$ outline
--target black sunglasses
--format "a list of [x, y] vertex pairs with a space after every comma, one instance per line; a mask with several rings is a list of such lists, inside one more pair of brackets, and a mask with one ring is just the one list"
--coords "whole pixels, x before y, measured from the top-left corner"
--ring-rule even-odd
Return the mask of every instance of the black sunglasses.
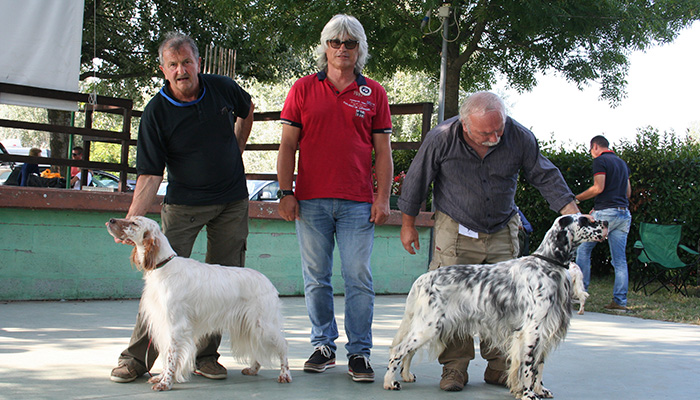
[[331, 39], [333, 40], [328, 40], [327, 43], [334, 49], [338, 49], [342, 46], [340, 45], [345, 45], [345, 48], [349, 50], [353, 49], [357, 46], [359, 42], [355, 40], [351, 40], [341, 41], [338, 39]]
[[77, 153], [72, 153], [72, 156], [78, 156], [81, 154]]

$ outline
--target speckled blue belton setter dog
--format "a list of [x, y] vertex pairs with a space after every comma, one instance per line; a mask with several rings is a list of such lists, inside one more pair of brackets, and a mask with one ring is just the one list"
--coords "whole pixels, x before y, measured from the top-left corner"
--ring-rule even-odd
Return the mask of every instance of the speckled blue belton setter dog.
[[399, 372], [405, 382], [415, 382], [415, 376], [409, 370], [412, 357], [418, 349], [426, 345], [432, 359], [441, 353], [446, 343], [474, 334], [490, 340], [492, 344], [506, 356], [509, 364], [507, 384], [513, 394], [518, 398], [534, 400], [553, 397], [551, 392], [542, 386], [542, 371], [545, 358], [566, 335], [572, 312], [571, 302], [572, 290], [570, 279], [567, 275], [570, 260], [579, 244], [588, 241], [603, 241], [607, 235], [607, 221], [596, 221], [588, 215], [563, 215], [556, 220], [539, 247], [532, 255], [490, 265], [459, 265], [443, 267], [424, 274], [415, 281], [407, 298], [405, 313], [392, 345], [388, 369], [384, 379], [384, 389], [395, 390], [402, 388], [395, 375]]

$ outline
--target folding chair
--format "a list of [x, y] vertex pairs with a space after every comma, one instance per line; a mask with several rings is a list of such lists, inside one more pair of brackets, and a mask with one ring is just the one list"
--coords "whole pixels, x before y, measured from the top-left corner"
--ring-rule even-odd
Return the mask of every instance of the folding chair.
[[[663, 225], [647, 223], [640, 223], [640, 240], [635, 242], [633, 251], [638, 255], [636, 260], [638, 277], [632, 288], [637, 291], [642, 290], [647, 294], [646, 287], [652, 283], [657, 282], [661, 285], [648, 294], [654, 293], [663, 288], [688, 296], [686, 286], [693, 266], [696, 266], [700, 258], [700, 253], [680, 243], [681, 235], [681, 225]], [[694, 257], [692, 262], [686, 263], [681, 260], [678, 254], [678, 247]]]

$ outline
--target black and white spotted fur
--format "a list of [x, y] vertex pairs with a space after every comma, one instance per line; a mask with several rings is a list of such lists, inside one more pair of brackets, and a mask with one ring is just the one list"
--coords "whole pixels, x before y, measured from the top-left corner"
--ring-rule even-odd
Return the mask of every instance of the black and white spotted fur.
[[590, 216], [577, 214], [558, 217], [538, 248], [532, 255], [491, 265], [459, 265], [443, 267], [420, 276], [414, 283], [408, 296], [404, 316], [392, 345], [388, 369], [384, 379], [384, 388], [391, 390], [401, 389], [395, 375], [400, 371], [404, 382], [413, 382], [415, 377], [409, 370], [412, 357], [419, 348], [428, 344], [431, 357], [436, 357], [451, 339], [477, 334], [482, 338], [488, 338], [509, 360], [507, 385], [516, 397], [531, 400], [552, 397], [552, 393], [542, 386], [542, 369], [545, 358], [566, 335], [571, 316], [571, 289], [567, 271], [569, 261], [578, 245], [585, 241], [603, 241], [607, 235], [607, 221], [594, 221]]

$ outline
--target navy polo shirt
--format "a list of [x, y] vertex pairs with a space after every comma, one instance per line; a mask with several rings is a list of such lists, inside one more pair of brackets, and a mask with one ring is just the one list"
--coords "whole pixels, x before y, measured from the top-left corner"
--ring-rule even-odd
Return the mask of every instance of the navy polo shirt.
[[206, 205], [223, 204], [247, 198], [246, 178], [241, 153], [234, 131], [236, 118], [247, 118], [251, 103], [250, 96], [231, 79], [223, 76], [199, 74], [201, 94], [197, 100], [185, 103], [179, 102], [172, 96], [167, 84], [147, 105], [140, 122], [137, 146], [137, 171], [139, 175], [143, 174], [160, 176], [167, 166], [168, 184], [165, 202], [169, 204], [188, 205]]
[[602, 210], [612, 208], [627, 208], [629, 204], [627, 196], [627, 185], [630, 171], [627, 163], [620, 158], [613, 151], [606, 151], [593, 160], [593, 175], [605, 174], [605, 186], [603, 192], [596, 196], [594, 203], [594, 210]]

